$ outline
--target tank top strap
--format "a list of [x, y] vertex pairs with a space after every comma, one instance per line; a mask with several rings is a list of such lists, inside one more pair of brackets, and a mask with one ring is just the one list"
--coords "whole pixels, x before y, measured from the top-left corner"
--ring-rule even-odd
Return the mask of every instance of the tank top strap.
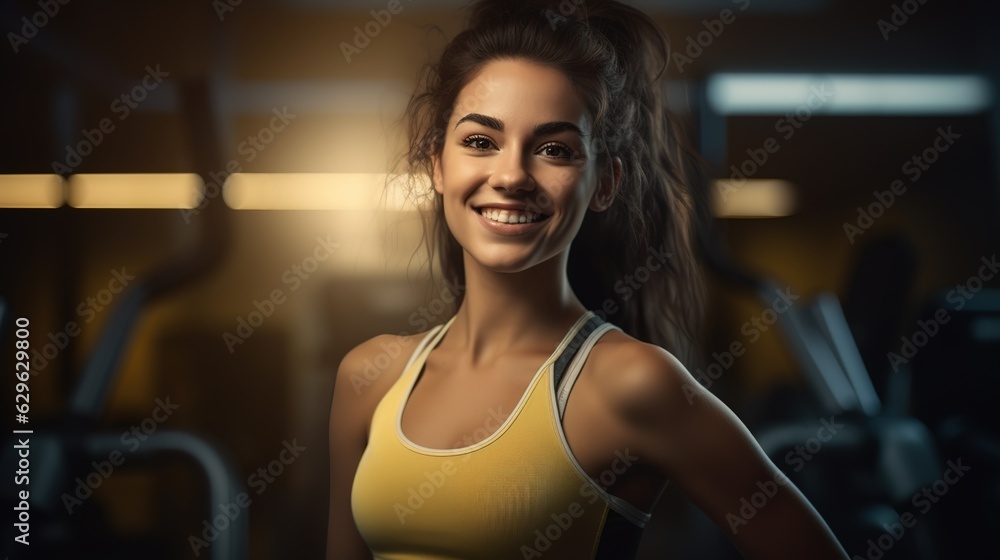
[[402, 377], [406, 376], [412, 366], [416, 363], [421, 364], [426, 357], [424, 354], [427, 353], [436, 346], [456, 317], [454, 316], [445, 323], [437, 325], [429, 329], [410, 357], [403, 369]]
[[569, 394], [592, 348], [603, 334], [612, 329], [622, 330], [612, 323], [605, 321], [594, 314], [577, 333], [567, 347], [561, 354], [555, 363], [553, 369], [553, 386], [556, 392], [556, 401], [559, 418], [563, 418]]
[[568, 364], [574, 357], [586, 338], [604, 321], [601, 318], [589, 311], [588, 315], [584, 324], [573, 334], [573, 338], [566, 347], [560, 354], [553, 365], [553, 372], [554, 384], [558, 387], [566, 371]]

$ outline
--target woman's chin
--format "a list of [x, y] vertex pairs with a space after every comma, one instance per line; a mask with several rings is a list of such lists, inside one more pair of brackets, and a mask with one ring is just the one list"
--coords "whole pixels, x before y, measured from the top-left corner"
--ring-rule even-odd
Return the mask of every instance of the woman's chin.
[[515, 273], [524, 271], [538, 264], [537, 260], [525, 252], [505, 251], [499, 251], [485, 255], [470, 255], [475, 264], [485, 270], [498, 273]]

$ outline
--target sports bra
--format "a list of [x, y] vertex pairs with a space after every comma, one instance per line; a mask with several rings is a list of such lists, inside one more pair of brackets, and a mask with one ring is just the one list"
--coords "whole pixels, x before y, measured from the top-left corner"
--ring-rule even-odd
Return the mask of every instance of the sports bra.
[[[571, 389], [592, 347], [605, 332], [619, 328], [587, 310], [536, 373], [513, 411], [492, 435], [473, 445], [452, 449], [435, 449], [414, 444], [401, 431], [402, 412], [431, 350], [436, 347], [456, 317], [431, 329], [415, 350], [404, 370], [376, 407], [371, 424], [369, 440], [356, 471], [350, 500], [356, 527], [377, 560], [478, 559], [633, 559], [649, 514], [612, 495], [586, 473], [570, 451], [561, 422]], [[624, 472], [635, 458], [622, 449], [612, 467], [598, 478], [605, 479]]]

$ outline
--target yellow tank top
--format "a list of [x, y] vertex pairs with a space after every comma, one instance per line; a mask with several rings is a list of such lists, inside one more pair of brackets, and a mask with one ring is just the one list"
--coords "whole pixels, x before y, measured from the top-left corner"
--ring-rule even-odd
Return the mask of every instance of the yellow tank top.
[[[429, 354], [445, 334], [455, 318], [430, 330], [415, 350], [399, 379], [386, 393], [374, 411], [369, 441], [360, 461], [353, 483], [351, 502], [356, 526], [377, 560], [474, 559], [560, 559], [633, 558], [649, 514], [612, 495], [586, 474], [569, 449], [561, 421], [569, 393], [591, 349], [601, 335], [616, 327], [587, 310], [536, 373], [516, 407], [493, 434], [474, 445], [448, 450], [427, 448], [409, 441], [401, 431], [402, 411]], [[611, 468], [600, 475], [599, 480], [608, 486], [637, 459], [622, 449]]]

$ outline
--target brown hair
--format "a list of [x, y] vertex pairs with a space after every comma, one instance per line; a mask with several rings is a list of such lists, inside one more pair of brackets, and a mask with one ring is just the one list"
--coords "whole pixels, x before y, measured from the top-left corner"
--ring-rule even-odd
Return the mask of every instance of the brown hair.
[[[410, 177], [429, 179], [432, 175], [432, 157], [442, 153], [445, 130], [458, 94], [487, 63], [500, 59], [522, 59], [556, 68], [568, 76], [591, 112], [599, 174], [608, 173], [613, 156], [622, 159], [622, 173], [612, 206], [604, 212], [588, 212], [570, 250], [567, 277], [584, 306], [605, 316], [635, 338], [662, 346], [683, 359], [692, 359], [705, 298], [702, 273], [692, 246], [696, 215], [692, 165], [700, 160], [682, 138], [681, 129], [666, 109], [661, 80], [669, 62], [668, 41], [650, 16], [614, 0], [533, 1], [482, 0], [471, 4], [467, 28], [450, 41], [437, 61], [425, 67], [405, 113], [410, 150], [403, 157]], [[441, 196], [425, 183], [413, 182], [411, 195], [432, 199], [425, 224], [425, 239], [433, 268], [435, 254], [445, 281], [464, 287], [463, 251], [445, 223]], [[456, 310], [463, 298], [460, 291], [454, 303]]]

